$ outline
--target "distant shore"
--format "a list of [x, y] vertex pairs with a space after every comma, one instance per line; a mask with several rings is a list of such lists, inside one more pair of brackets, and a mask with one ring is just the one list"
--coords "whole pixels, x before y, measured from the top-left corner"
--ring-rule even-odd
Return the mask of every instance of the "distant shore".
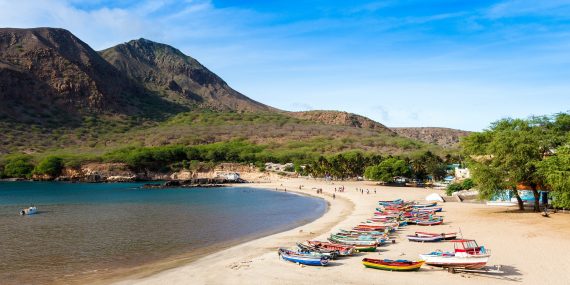
[[[321, 180], [281, 178], [267, 183], [247, 184], [247, 186], [293, 192], [322, 197], [330, 203], [330, 208], [322, 217], [306, 225], [287, 231], [240, 244], [202, 257], [197, 260], [176, 262], [161, 268], [148, 268], [135, 274], [112, 280], [99, 280], [96, 284], [105, 284], [116, 281], [116, 284], [304, 284], [324, 283], [345, 284], [417, 284], [420, 279], [422, 284], [513, 284], [513, 280], [520, 284], [565, 284], [570, 278], [570, 272], [558, 269], [570, 267], [570, 261], [564, 253], [570, 251], [570, 215], [559, 213], [547, 219], [533, 213], [519, 213], [510, 208], [491, 208], [482, 204], [453, 202], [443, 203], [445, 224], [431, 228], [406, 227], [397, 233], [396, 243], [380, 248], [378, 252], [359, 255], [334, 261], [335, 266], [319, 268], [299, 266], [277, 259], [276, 248], [284, 246], [294, 247], [295, 242], [310, 239], [324, 240], [331, 231], [341, 228], [349, 228], [371, 216], [378, 201], [399, 198], [411, 200], [422, 200], [430, 193], [443, 193], [439, 190], [419, 188], [379, 186], [365, 182], [326, 182]], [[389, 272], [363, 268], [360, 261], [364, 257], [397, 259], [401, 258], [418, 259], [418, 254], [440, 249], [448, 250], [450, 245], [445, 243], [432, 244], [411, 243], [405, 240], [404, 235], [420, 229], [428, 231], [459, 231], [467, 238], [474, 238], [493, 253], [489, 265], [501, 265], [505, 274], [490, 276], [451, 274], [425, 265], [419, 272]], [[371, 189], [370, 194], [356, 192], [356, 188]], [[334, 188], [345, 186], [345, 192], [335, 192]], [[323, 194], [316, 194], [316, 189], [323, 189]], [[334, 192], [337, 199], [331, 198]]]

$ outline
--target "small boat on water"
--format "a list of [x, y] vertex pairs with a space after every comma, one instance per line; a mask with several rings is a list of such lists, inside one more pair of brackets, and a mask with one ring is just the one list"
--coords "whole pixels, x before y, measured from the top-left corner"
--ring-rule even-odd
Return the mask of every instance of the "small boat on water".
[[27, 208], [21, 209], [20, 208], [19, 214], [22, 215], [32, 215], [37, 213], [37, 208], [34, 206], [32, 206]]
[[321, 255], [307, 254], [293, 251], [288, 249], [280, 248], [278, 251], [279, 256], [284, 260], [304, 265], [319, 266], [324, 266], [328, 264], [329, 258]]
[[426, 254], [421, 254], [419, 258], [425, 260], [426, 264], [433, 266], [448, 268], [480, 269], [486, 265], [490, 257], [489, 252], [484, 247], [477, 244], [475, 240], [469, 240], [463, 239], [461, 240], [451, 240], [454, 244], [454, 252], [447, 252], [437, 251]]
[[385, 270], [392, 271], [415, 271], [419, 270], [424, 263], [423, 259], [419, 261], [399, 260], [379, 259], [363, 258], [362, 262], [365, 267], [370, 268]]

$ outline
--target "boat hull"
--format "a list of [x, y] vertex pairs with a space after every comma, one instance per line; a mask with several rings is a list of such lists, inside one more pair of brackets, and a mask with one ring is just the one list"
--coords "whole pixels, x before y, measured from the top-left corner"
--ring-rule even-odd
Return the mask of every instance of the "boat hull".
[[420, 255], [421, 259], [425, 260], [425, 263], [431, 266], [450, 268], [480, 269], [485, 267], [489, 259], [489, 256], [474, 256], [464, 257], [448, 256], [426, 255]]
[[327, 265], [329, 260], [327, 258], [310, 256], [307, 255], [295, 254], [291, 251], [280, 249], [278, 253], [282, 259], [291, 262], [304, 265], [315, 266], [325, 266]]
[[366, 258], [361, 261], [365, 267], [370, 268], [391, 271], [415, 271], [419, 270], [424, 263], [424, 261], [410, 262], [412, 261], [400, 261], [384, 260], [370, 259]]

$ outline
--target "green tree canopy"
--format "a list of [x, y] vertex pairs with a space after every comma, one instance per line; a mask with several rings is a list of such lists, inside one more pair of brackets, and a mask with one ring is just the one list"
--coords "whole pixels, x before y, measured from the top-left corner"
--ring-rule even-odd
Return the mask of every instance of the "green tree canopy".
[[34, 174], [47, 175], [54, 177], [60, 175], [63, 169], [64, 165], [63, 159], [59, 157], [55, 156], [49, 156], [40, 161], [33, 171]]
[[539, 211], [539, 198], [538, 187], [545, 184], [545, 177], [543, 173], [538, 171], [538, 166], [551, 150], [562, 142], [562, 138], [566, 135], [568, 127], [568, 114], [559, 114], [551, 117], [534, 117], [527, 119], [503, 119], [492, 124], [490, 128], [480, 133], [474, 133], [465, 138], [462, 143], [464, 153], [469, 159], [469, 164], [473, 178], [478, 187], [481, 197], [488, 199], [499, 193], [508, 189], [513, 190], [518, 201], [520, 209], [524, 209], [523, 202], [516, 190], [517, 184], [529, 185], [533, 192], [535, 199], [534, 211]]
[[553, 206], [564, 208], [570, 208], [570, 141], [569, 144], [558, 148], [555, 154], [545, 159], [539, 164], [538, 171], [544, 176], [548, 186], [549, 186], [552, 191], [553, 201]]
[[31, 157], [27, 155], [16, 155], [10, 157], [6, 159], [6, 163], [4, 167], [4, 171], [3, 175], [8, 177], [19, 178], [30, 178], [33, 170], [34, 166], [31, 161]]
[[389, 158], [376, 165], [367, 167], [365, 171], [365, 177], [371, 180], [387, 182], [393, 182], [395, 176], [410, 176], [411, 172], [410, 168], [407, 163], [403, 160], [395, 158]]

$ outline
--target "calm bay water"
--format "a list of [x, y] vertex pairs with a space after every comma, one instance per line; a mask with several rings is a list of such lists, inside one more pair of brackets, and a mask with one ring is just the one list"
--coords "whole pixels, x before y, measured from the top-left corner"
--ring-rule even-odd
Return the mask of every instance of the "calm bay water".
[[[142, 184], [132, 183], [106, 184], [80, 184], [49, 182], [0, 182], [0, 284], [44, 284], [64, 282], [77, 282], [79, 276], [85, 276], [143, 265], [199, 250], [233, 241], [253, 238], [292, 228], [321, 216], [326, 209], [326, 203], [320, 199], [300, 196], [287, 193], [241, 187], [178, 189], [139, 189]], [[38, 215], [18, 216], [18, 209], [29, 206], [32, 202], [39, 210]]]

